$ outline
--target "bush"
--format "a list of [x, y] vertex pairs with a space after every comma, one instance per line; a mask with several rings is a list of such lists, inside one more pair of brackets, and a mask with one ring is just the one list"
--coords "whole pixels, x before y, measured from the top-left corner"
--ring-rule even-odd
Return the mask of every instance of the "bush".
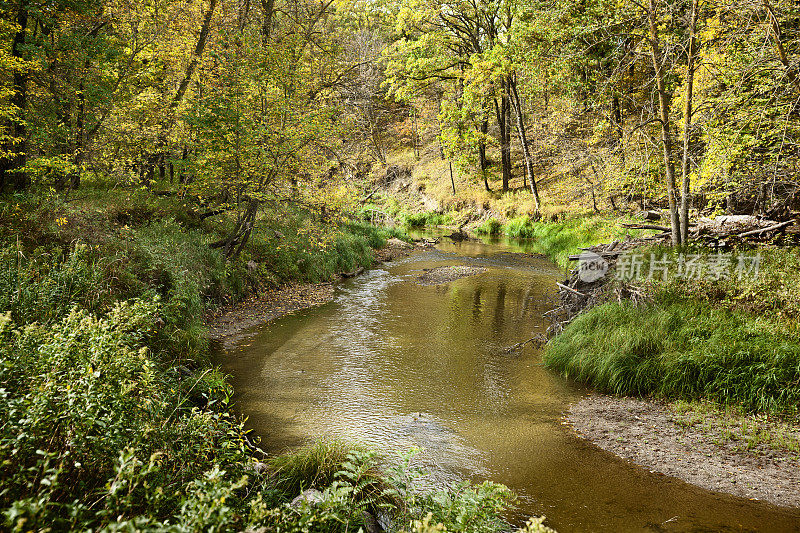
[[[129, 515], [146, 512], [151, 516], [169, 516], [177, 507], [189, 481], [199, 478], [209, 465], [201, 457], [216, 457], [219, 464], [237, 465], [245, 460], [244, 450], [235, 437], [242, 431], [235, 419], [224, 413], [200, 412], [185, 403], [188, 389], [176, 374], [161, 370], [141, 343], [154, 329], [159, 306], [154, 301], [140, 301], [116, 305], [106, 317], [99, 319], [77, 308], [50, 327], [35, 323], [16, 330], [7, 314], [0, 332], [0, 415], [4, 421], [0, 435], [0, 472], [4, 489], [0, 495], [7, 527], [28, 530], [47, 526], [57, 529], [86, 529]], [[123, 478], [128, 474], [138, 476], [138, 486]], [[203, 375], [190, 381], [202, 381]]]

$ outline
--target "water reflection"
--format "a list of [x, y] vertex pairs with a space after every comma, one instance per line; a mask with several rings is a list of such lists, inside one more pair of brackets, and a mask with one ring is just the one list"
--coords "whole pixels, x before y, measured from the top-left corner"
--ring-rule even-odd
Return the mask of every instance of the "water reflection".
[[[510, 254], [514, 247], [468, 243], [442, 243], [441, 247], [369, 272], [341, 286], [333, 303], [287, 317], [262, 328], [248, 346], [239, 346], [220, 356], [226, 369], [233, 377], [237, 402], [268, 449], [276, 452], [322, 435], [364, 441], [391, 454], [415, 445], [424, 449], [422, 460], [445, 482], [468, 476], [506, 483], [521, 495], [522, 512], [544, 514], [561, 531], [800, 531], [799, 513], [703, 491], [630, 465], [576, 438], [559, 420], [568, 404], [580, 398], [583, 390], [546, 371], [540, 364], [540, 354], [531, 348], [509, 355], [502, 348], [527, 339], [544, 325], [540, 314], [547, 309], [553, 282], [561, 273], [544, 259]], [[424, 269], [459, 264], [487, 267], [486, 273], [439, 286], [420, 286], [414, 282]]]

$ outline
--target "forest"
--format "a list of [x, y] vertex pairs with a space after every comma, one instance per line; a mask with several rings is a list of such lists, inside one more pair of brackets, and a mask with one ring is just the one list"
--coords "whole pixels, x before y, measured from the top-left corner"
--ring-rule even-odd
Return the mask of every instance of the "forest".
[[[797, 247], [800, 233], [800, 5], [781, 0], [0, 0], [0, 529], [15, 531], [512, 531], [552, 531], [540, 517], [513, 517], [514, 494], [498, 482], [476, 481], [425, 491], [410, 455], [393, 465], [362, 444], [323, 441], [280, 455], [264, 453], [236, 404], [230, 379], [212, 356], [214, 321], [220, 314], [267, 295], [352, 278], [384, 259], [392, 246], [433, 246], [441, 238], [418, 234], [425, 228], [444, 227], [452, 241], [518, 239], [563, 270], [546, 335], [531, 340], [543, 345], [543, 363], [552, 373], [603, 393], [668, 401], [681, 420], [721, 420], [726, 439], [783, 450], [796, 468], [800, 446], [800, 254]], [[650, 278], [586, 281], [579, 272], [582, 249], [617, 265], [635, 247]], [[655, 259], [676, 253], [726, 260], [724, 275], [653, 277]], [[296, 503], [310, 486], [322, 491], [323, 504]], [[758, 258], [756, 277], [742, 277], [744, 256]]]

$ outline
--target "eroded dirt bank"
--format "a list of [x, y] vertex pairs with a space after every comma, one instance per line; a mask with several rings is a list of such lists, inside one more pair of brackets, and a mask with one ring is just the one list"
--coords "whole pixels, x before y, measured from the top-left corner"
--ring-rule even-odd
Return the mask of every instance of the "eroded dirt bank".
[[[319, 283], [290, 284], [255, 295], [233, 305], [221, 308], [210, 314], [207, 318], [210, 339], [220, 342], [226, 347], [236, 344], [244, 331], [258, 325], [266, 323], [298, 310], [319, 306], [331, 301], [334, 296], [334, 287], [338, 280]], [[376, 265], [409, 255], [420, 248], [392, 237], [385, 247], [374, 251]], [[350, 273], [350, 277], [356, 273]]]
[[712, 421], [706, 425], [687, 423], [665, 404], [648, 400], [610, 396], [593, 393], [571, 407], [566, 417], [568, 424], [580, 435], [602, 448], [652, 471], [672, 476], [709, 490], [723, 492], [746, 498], [762, 500], [781, 506], [800, 507], [800, 453], [759, 444], [749, 450], [743, 450], [739, 440], [724, 434]]

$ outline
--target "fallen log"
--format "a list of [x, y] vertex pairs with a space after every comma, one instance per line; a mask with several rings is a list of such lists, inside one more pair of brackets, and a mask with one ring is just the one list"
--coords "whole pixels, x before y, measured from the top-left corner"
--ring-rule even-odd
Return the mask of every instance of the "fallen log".
[[[586, 250], [591, 252], [604, 258], [614, 258], [625, 253], [628, 250], [621, 250], [605, 252], [595, 252], [591, 250]], [[575, 255], [571, 255], [567, 258], [572, 261], [580, 260], [583, 254], [579, 254]]]
[[641, 224], [621, 223], [620, 226], [630, 229], [644, 229], [655, 230], [665, 232], [670, 231], [670, 228], [664, 226], [647, 224]]
[[646, 221], [654, 221], [662, 219], [662, 213], [652, 210], [648, 210], [646, 211], [642, 211], [636, 214], [636, 217]]
[[764, 228], [749, 231], [742, 233], [734, 235], [740, 238], [759, 234], [771, 231], [778, 230], [785, 228], [793, 224], [795, 220], [790, 220]]

